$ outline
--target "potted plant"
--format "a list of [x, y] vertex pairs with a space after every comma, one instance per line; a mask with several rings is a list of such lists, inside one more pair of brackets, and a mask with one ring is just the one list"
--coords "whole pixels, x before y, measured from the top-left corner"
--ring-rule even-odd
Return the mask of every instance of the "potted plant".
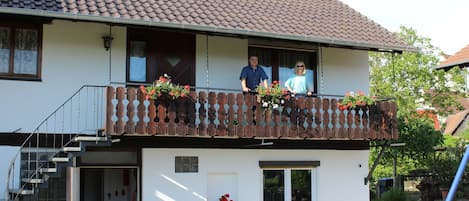
[[460, 147], [453, 147], [449, 148], [446, 148], [439, 152], [435, 154], [434, 158], [431, 162], [430, 167], [435, 178], [438, 184], [443, 200], [446, 199], [449, 189], [450, 188], [460, 162], [462, 155]]
[[359, 91], [355, 92], [351, 91], [346, 93], [344, 98], [340, 101], [337, 104], [340, 110], [354, 109], [362, 107], [367, 107], [367, 106], [375, 104], [376, 101], [376, 97], [372, 96], [373, 97], [367, 96], [363, 93], [365, 92]]
[[261, 107], [269, 110], [276, 109], [280, 109], [280, 108], [285, 102], [287, 100], [290, 98], [287, 91], [286, 90], [281, 88], [279, 82], [274, 80], [270, 87], [258, 86], [257, 89], [258, 97], [258, 101], [261, 105]]
[[165, 74], [164, 75], [159, 77], [159, 79], [155, 81], [152, 85], [148, 86], [140, 86], [140, 90], [145, 96], [147, 100], [151, 99], [154, 100], [158, 99], [161, 100], [170, 99], [168, 100], [173, 100], [179, 97], [185, 97], [189, 94], [190, 88], [189, 84], [183, 87], [172, 83], [171, 84], [171, 79], [169, 75]]

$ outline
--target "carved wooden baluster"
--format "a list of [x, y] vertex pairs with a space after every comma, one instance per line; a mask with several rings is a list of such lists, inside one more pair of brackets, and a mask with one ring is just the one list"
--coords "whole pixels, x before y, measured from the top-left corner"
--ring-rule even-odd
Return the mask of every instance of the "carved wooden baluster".
[[305, 121], [305, 116], [304, 112], [305, 108], [305, 103], [306, 101], [304, 97], [301, 97], [297, 99], [297, 114], [298, 118], [297, 129], [297, 133], [295, 137], [296, 138], [305, 138], [305, 129], [304, 125]]
[[298, 135], [298, 100], [295, 98], [293, 98], [289, 105], [290, 111], [290, 121], [291, 123], [289, 129], [289, 133], [288, 137], [291, 138], [296, 138]]
[[190, 136], [194, 136], [197, 135], [197, 125], [195, 124], [196, 122], [196, 109], [197, 111], [196, 104], [197, 100], [197, 95], [195, 91], [191, 91], [189, 95], [189, 100], [188, 98], [187, 103], [186, 108], [187, 106], [188, 123], [187, 121], [188, 126], [189, 132], [188, 132]]
[[324, 128], [324, 132], [323, 136], [326, 138], [330, 138], [331, 136], [331, 129], [329, 127], [330, 120], [329, 119], [330, 116], [329, 109], [330, 104], [329, 99], [325, 98], [323, 100], [323, 112], [324, 110], [323, 116]]
[[309, 96], [306, 100], [306, 111], [307, 109], [306, 118], [307, 125], [306, 129], [305, 138], [313, 138], [314, 131], [313, 124], [313, 115], [312, 110], [314, 106], [314, 99], [310, 97]]
[[225, 122], [226, 118], [226, 114], [225, 105], [227, 102], [227, 97], [225, 93], [218, 93], [217, 101], [219, 106], [218, 113], [218, 118], [219, 122], [216, 133], [218, 133], [215, 135], [222, 136], [226, 136], [227, 134], [227, 127]]
[[176, 130], [176, 134], [180, 136], [183, 136], [188, 135], [188, 129], [187, 125], [189, 125], [185, 122], [186, 118], [187, 110], [186, 112], [187, 104], [187, 103], [189, 99], [188, 97], [181, 97], [176, 100], [177, 109], [177, 117], [178, 121]]
[[236, 103], [235, 94], [231, 93], [229, 93], [228, 96], [228, 126], [227, 124], [228, 131], [227, 135], [230, 136], [236, 136], [235, 125], [235, 113], [234, 106]]
[[[338, 123], [339, 121], [339, 127], [338, 132], [339, 138], [345, 139], [348, 138], [348, 130], [344, 127], [346, 126], [345, 119], [346, 119], [345, 112], [347, 110], [339, 110], [339, 118]], [[341, 100], [337, 101], [339, 102], [343, 101]]]
[[338, 103], [337, 99], [331, 99], [331, 113], [332, 111], [331, 118], [331, 125], [332, 123], [331, 136], [334, 138], [340, 138], [339, 133], [340, 130], [339, 129], [337, 124], [338, 122], [337, 107], [337, 103]]
[[354, 115], [353, 117], [352, 111], [351, 109], [347, 109], [347, 114], [346, 116], [348, 129], [347, 130], [347, 134], [346, 138], [353, 139], [353, 128], [354, 124], [353, 126], [354, 120], [353, 122]]
[[385, 126], [383, 111], [383, 102], [385, 101], [381, 101], [377, 103], [376, 121], [377, 125], [376, 135], [376, 139], [384, 139], [384, 129], [383, 129]]
[[134, 101], [136, 98], [137, 89], [132, 87], [128, 87], [130, 88], [127, 88], [127, 98], [128, 102], [127, 109], [127, 114], [128, 120], [126, 124], [126, 133], [131, 134], [135, 133], [135, 121], [134, 123], [135, 110]]
[[264, 119], [265, 123], [263, 136], [268, 138], [273, 137], [273, 130], [274, 128], [272, 124], [272, 118], [273, 114], [271, 114], [275, 111], [279, 111], [276, 109], [272, 110], [265, 110], [264, 113]]
[[115, 130], [116, 134], [123, 134], [125, 131], [125, 123], [123, 119], [124, 115], [124, 105], [123, 101], [125, 98], [125, 88], [123, 87], [118, 87], [116, 92], [117, 102], [118, 100], [116, 108], [117, 120], [115, 124]]
[[398, 129], [397, 110], [397, 106], [395, 102], [389, 102], [390, 105], [389, 108], [391, 111], [391, 123], [392, 139], [398, 139], [399, 137]]
[[144, 102], [145, 100], [145, 95], [140, 91], [142, 90], [138, 90], [137, 93], [138, 104], [137, 108], [137, 112], [138, 120], [136, 128], [136, 133], [141, 134], [147, 134], [147, 126], [145, 122], [145, 114], [146, 114]]
[[177, 116], [176, 111], [177, 105], [176, 107], [176, 102], [175, 100], [171, 100], [170, 102], [169, 100], [168, 113], [168, 117], [169, 121], [167, 125], [167, 131], [169, 135], [176, 135], [176, 130], [177, 124], [176, 126], [175, 121]]
[[[149, 119], [147, 131], [148, 131], [148, 134], [154, 135], [161, 132], [162, 133], [163, 133], [162, 128], [163, 130], [165, 126], [164, 119], [159, 119], [158, 126], [157, 125], [156, 119], [157, 115], [156, 110], [155, 100], [150, 99], [149, 101], [148, 112], [148, 117]], [[158, 108], [158, 113], [163, 112], [163, 109]]]
[[323, 121], [321, 111], [321, 107], [322, 99], [320, 98], [315, 98], [312, 100], [314, 100], [313, 104], [316, 111], [314, 115], [314, 121], [316, 125], [316, 127], [314, 130], [314, 138], [323, 138], [323, 133], [324, 127], [322, 124]]
[[360, 134], [360, 138], [364, 139], [368, 139], [369, 137], [369, 129], [368, 124], [369, 122], [369, 118], [367, 113], [369, 113], [369, 106], [365, 106], [367, 107], [364, 107], [362, 117], [362, 124], [363, 128], [361, 130]]
[[234, 136], [243, 137], [244, 137], [244, 133], [245, 115], [243, 108], [244, 104], [244, 95], [242, 94], [236, 94], [236, 102], [238, 107], [237, 108], [237, 120], [236, 124], [237, 124], [235, 128], [236, 128], [236, 132]]
[[216, 93], [214, 92], [209, 92], [208, 99], [209, 106], [208, 107], [208, 118], [209, 122], [208, 127], [208, 135], [211, 136], [215, 136], [216, 134], [216, 128], [215, 119], [217, 118], [215, 105], [216, 103]]
[[360, 130], [361, 120], [360, 113], [361, 107], [357, 107], [356, 109], [355, 107], [354, 122], [355, 128], [353, 129], [353, 133], [352, 135], [354, 139], [359, 139], [360, 137], [360, 132], [361, 128]]
[[198, 98], [200, 106], [199, 109], [199, 117], [200, 121], [199, 126], [199, 136], [207, 136], [207, 124], [206, 126], [207, 111], [206, 107], [207, 101], [207, 95], [205, 92], [201, 91], [200, 93], [199, 91], [199, 98]]
[[280, 127], [281, 121], [281, 111], [279, 110], [274, 110], [273, 113], [273, 117], [274, 125], [273, 129], [271, 133], [271, 137], [278, 138], [281, 136], [281, 125]]
[[[256, 122], [255, 129], [254, 137], [264, 137], [265, 135], [265, 128], [263, 125], [265, 122], [265, 112], [264, 114], [265, 109], [263, 109], [261, 105], [258, 101], [255, 101], [253, 102], [256, 107], [255, 114], [254, 118]], [[258, 100], [257, 96], [252, 96], [256, 99], [253, 100]]]
[[292, 101], [296, 101], [294, 99], [290, 98], [291, 99], [287, 100], [281, 113], [281, 119], [282, 123], [281, 132], [280, 138], [288, 138], [291, 124], [288, 109], [291, 108]]
[[245, 118], [247, 122], [247, 126], [245, 128], [243, 137], [250, 137], [254, 136], [254, 129], [255, 129], [253, 121], [254, 120], [253, 117], [254, 96], [249, 94], [247, 94], [243, 97], [245, 98], [246, 110], [247, 110], [245, 114], [246, 114]]
[[384, 139], [392, 139], [391, 125], [392, 119], [391, 120], [392, 113], [390, 110], [390, 105], [388, 101], [384, 101], [383, 104], [382, 108], [384, 112], [384, 122], [385, 122], [383, 126], [384, 135]]
[[377, 111], [377, 106], [375, 105], [373, 105], [369, 107], [369, 123], [368, 136], [370, 140], [374, 140], [376, 139], [377, 123], [376, 115]]
[[115, 91], [113, 87], [109, 86], [108, 88], [107, 86], [107, 90], [106, 109], [106, 133], [111, 135], [114, 134], [114, 123], [112, 120], [112, 118], [114, 114], [114, 107], [112, 103], [113, 100], [115, 96]]

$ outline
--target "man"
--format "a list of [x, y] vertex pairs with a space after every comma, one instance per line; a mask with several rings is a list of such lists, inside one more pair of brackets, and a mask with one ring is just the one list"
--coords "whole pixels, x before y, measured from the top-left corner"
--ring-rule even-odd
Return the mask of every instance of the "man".
[[243, 68], [240, 75], [241, 85], [242, 89], [244, 93], [255, 93], [257, 88], [261, 83], [265, 86], [263, 87], [268, 87], [268, 77], [265, 72], [262, 68], [258, 66], [258, 57], [256, 56], [250, 56], [249, 59], [249, 65], [244, 67]]

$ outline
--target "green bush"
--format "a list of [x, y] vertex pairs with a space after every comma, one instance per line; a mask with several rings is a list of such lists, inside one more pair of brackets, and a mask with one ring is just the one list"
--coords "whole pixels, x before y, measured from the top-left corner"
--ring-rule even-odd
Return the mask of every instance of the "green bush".
[[408, 201], [407, 195], [402, 191], [398, 189], [392, 189], [384, 193], [383, 194], [380, 199], [376, 200], [379, 201]]

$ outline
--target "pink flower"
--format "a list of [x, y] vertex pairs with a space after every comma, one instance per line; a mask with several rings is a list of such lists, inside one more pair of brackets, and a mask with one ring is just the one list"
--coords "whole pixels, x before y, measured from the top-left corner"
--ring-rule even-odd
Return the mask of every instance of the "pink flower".
[[358, 91], [357, 94], [360, 96], [364, 96], [366, 94], [362, 91]]

